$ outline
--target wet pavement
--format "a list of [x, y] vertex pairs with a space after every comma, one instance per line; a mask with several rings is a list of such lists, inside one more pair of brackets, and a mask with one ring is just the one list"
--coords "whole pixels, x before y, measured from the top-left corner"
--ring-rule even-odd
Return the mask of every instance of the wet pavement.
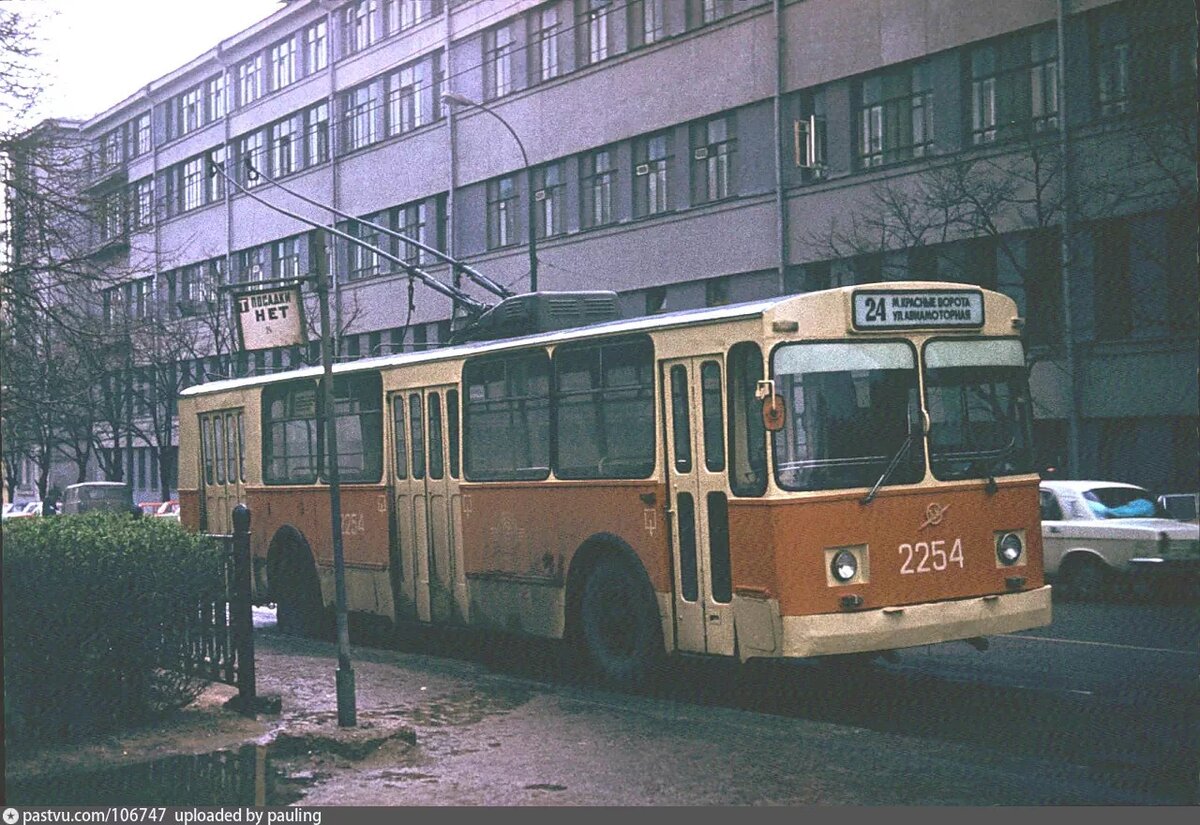
[[[123, 772], [83, 777], [84, 764], [73, 765], [70, 788], [96, 787], [96, 802], [135, 804], [159, 780], [178, 795], [154, 795], [157, 804], [243, 804], [249, 793], [260, 804], [408, 806], [557, 805], [1134, 805], [1195, 804], [1183, 794], [1163, 793], [1130, 777], [1114, 780], [1081, 761], [989, 746], [986, 739], [940, 737], [936, 712], [927, 720], [928, 737], [861, 726], [862, 714], [888, 716], [888, 704], [838, 715], [856, 693], [869, 705], [888, 702], [886, 689], [866, 689], [852, 678], [814, 679], [809, 672], [729, 667], [679, 667], [665, 693], [623, 694], [555, 671], [553, 646], [500, 644], [453, 632], [405, 640], [399, 649], [353, 646], [358, 727], [337, 727], [336, 650], [333, 642], [280, 636], [268, 611], [256, 611], [256, 666], [260, 693], [280, 696], [282, 713], [247, 721], [210, 700], [200, 723], [177, 737], [158, 737], [152, 747], [139, 746], [136, 735], [108, 745], [120, 748]], [[761, 713], [736, 698], [738, 691], [785, 694], [829, 712]], [[26, 772], [26, 784], [7, 787], [28, 794], [44, 788]], [[933, 696], [916, 707], [937, 709], [938, 697]], [[213, 695], [231, 696], [234, 689], [219, 685]], [[980, 725], [987, 725], [987, 708], [979, 708]]]

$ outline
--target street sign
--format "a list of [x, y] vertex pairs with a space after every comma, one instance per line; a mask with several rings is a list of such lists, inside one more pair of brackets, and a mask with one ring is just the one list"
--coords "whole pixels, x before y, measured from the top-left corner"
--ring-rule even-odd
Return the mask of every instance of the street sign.
[[240, 339], [243, 350], [255, 350], [302, 345], [307, 341], [300, 285], [284, 288], [241, 293], [235, 295]]

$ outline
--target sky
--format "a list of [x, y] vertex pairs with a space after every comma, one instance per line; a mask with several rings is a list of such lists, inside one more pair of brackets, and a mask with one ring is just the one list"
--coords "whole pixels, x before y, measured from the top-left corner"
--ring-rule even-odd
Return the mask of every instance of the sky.
[[216, 45], [218, 41], [243, 30], [282, 8], [281, 0], [0, 0], [35, 20], [41, 54], [36, 64], [45, 73], [43, 98], [28, 126], [48, 117], [87, 119], [119, 103], [142, 87], [181, 66]]

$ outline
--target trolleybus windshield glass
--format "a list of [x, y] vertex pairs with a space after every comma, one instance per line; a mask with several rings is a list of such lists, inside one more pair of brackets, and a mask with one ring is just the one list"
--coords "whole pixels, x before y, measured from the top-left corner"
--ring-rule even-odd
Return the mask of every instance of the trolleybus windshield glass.
[[[866, 343], [841, 343], [787, 344], [775, 350], [772, 364], [777, 390], [786, 401], [787, 415], [784, 428], [772, 435], [777, 482], [783, 489], [797, 491], [873, 486], [907, 439], [911, 421], [917, 421], [919, 396], [913, 348], [904, 342]], [[923, 450], [909, 448], [887, 479], [887, 484], [916, 483], [924, 477]]]
[[926, 403], [930, 418], [930, 459], [932, 472], [937, 479], [985, 478], [1033, 471], [1030, 431], [1030, 404], [1024, 356], [1020, 342], [1014, 339], [992, 340], [942, 340], [929, 342], [924, 351]]

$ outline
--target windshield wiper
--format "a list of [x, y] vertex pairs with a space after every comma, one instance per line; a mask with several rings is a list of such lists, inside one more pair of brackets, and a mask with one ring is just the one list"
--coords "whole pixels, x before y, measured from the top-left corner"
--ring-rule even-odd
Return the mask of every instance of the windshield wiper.
[[909, 432], [897, 451], [879, 478], [871, 489], [859, 502], [863, 505], [870, 504], [876, 496], [879, 489], [891, 475], [913, 443], [917, 432], [916, 428], [910, 428]]
[[1016, 443], [1016, 435], [1014, 434], [1006, 445], [1000, 449], [996, 456], [984, 466], [987, 482], [984, 489], [991, 495], [996, 492], [998, 488], [995, 478], [995, 474], [1004, 460], [1006, 460], [1013, 450]]

